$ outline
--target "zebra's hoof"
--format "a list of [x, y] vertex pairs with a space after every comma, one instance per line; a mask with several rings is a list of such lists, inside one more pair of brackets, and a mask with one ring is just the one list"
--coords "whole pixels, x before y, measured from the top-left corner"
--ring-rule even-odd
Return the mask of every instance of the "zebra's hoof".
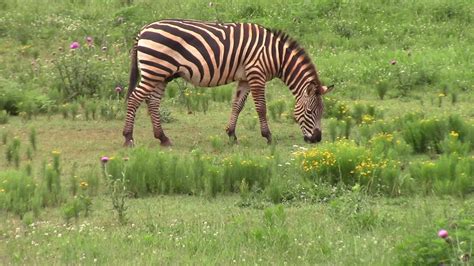
[[134, 142], [133, 139], [131, 140], [126, 140], [123, 145], [125, 147], [132, 148], [134, 146]]
[[168, 139], [160, 143], [160, 146], [163, 147], [171, 147], [172, 145], [171, 141]]
[[239, 141], [238, 141], [236, 136], [232, 136], [230, 137], [229, 138], [229, 143], [232, 145], [238, 145], [239, 143]]

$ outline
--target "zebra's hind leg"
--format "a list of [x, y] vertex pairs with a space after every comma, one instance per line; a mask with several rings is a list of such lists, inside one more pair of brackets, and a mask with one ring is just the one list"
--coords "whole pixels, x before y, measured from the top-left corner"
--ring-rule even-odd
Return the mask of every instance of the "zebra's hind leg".
[[251, 83], [250, 82], [252, 96], [255, 104], [257, 113], [258, 113], [261, 131], [261, 135], [267, 139], [267, 143], [271, 145], [272, 139], [272, 135], [269, 128], [266, 115], [266, 111], [265, 86], [265, 82], [260, 81], [256, 81]]
[[226, 128], [226, 131], [229, 137], [232, 141], [237, 142], [237, 138], [235, 134], [236, 125], [237, 123], [238, 117], [245, 104], [247, 97], [249, 93], [249, 86], [247, 82], [245, 81], [239, 81], [233, 101], [231, 114], [228, 125]]
[[137, 110], [144, 98], [143, 94], [138, 94], [135, 92], [131, 94], [127, 100], [127, 112], [125, 121], [125, 125], [123, 131], [123, 135], [125, 139], [124, 146], [128, 147], [132, 147], [134, 145], [133, 134], [133, 130], [136, 112]]
[[163, 96], [166, 84], [159, 81], [156, 86], [155, 90], [152, 91], [149, 97], [146, 102], [148, 107], [148, 111], [151, 118], [151, 121], [153, 126], [153, 130], [155, 138], [159, 139], [161, 146], [167, 147], [173, 145], [169, 139], [165, 134], [161, 126], [160, 111], [160, 103]]

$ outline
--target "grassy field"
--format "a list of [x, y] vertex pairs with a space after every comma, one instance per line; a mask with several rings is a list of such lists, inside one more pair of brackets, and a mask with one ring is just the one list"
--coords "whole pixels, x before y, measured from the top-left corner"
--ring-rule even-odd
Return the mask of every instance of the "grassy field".
[[[474, 166], [473, 21], [474, 5], [467, 0], [445, 1], [244, 1], [98, 1], [80, 0], [58, 1], [5, 0], [0, 5], [0, 264], [127, 264], [358, 265], [472, 265], [474, 238]], [[269, 125], [275, 141], [271, 146], [260, 135], [257, 114], [250, 98], [240, 117], [237, 128], [238, 145], [230, 143], [224, 129], [229, 118], [233, 85], [212, 89], [195, 89], [181, 81], [169, 83], [161, 114], [168, 119], [163, 128], [174, 144], [170, 149], [163, 149], [153, 137], [150, 119], [144, 106], [139, 110], [135, 128], [136, 148], [123, 149], [124, 98], [129, 66], [129, 49], [136, 33], [145, 23], [171, 17], [201, 19], [213, 21], [248, 21], [283, 30], [298, 40], [311, 56], [325, 84], [335, 84], [336, 88], [325, 100], [322, 143], [314, 145], [304, 143], [301, 131], [292, 118], [292, 95], [282, 82], [275, 80], [267, 85]], [[76, 40], [81, 47], [72, 52], [69, 47]], [[447, 230], [450, 236], [438, 235], [441, 229]]]

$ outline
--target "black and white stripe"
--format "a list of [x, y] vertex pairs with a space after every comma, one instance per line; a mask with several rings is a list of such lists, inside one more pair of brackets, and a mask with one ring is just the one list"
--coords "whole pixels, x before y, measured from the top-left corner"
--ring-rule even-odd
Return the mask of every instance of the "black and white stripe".
[[[180, 77], [198, 87], [212, 87], [239, 81], [232, 106], [232, 111], [227, 130], [230, 137], [235, 138], [235, 129], [238, 117], [250, 92], [254, 100], [259, 117], [262, 136], [271, 142], [271, 135], [266, 118], [265, 83], [277, 76], [285, 83], [296, 98], [295, 117], [299, 124], [307, 141], [314, 142], [321, 140], [320, 122], [323, 110], [321, 95], [328, 91], [320, 82], [315, 68], [305, 51], [294, 41], [282, 32], [270, 30], [256, 24], [246, 23], [214, 23], [190, 20], [169, 19], [152, 23], [142, 28], [137, 38], [131, 54], [132, 64], [127, 102], [127, 114], [124, 132], [126, 146], [133, 144], [133, 127], [136, 110], [143, 100], [147, 102], [152, 121], [155, 136], [161, 140], [162, 146], [171, 144], [162, 129], [158, 110], [167, 82]], [[138, 76], [142, 77], [137, 86]]]

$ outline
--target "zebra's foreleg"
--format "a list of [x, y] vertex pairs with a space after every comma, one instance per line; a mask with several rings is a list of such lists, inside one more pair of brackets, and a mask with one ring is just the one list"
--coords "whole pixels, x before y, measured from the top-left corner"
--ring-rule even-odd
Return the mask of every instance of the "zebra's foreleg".
[[228, 133], [229, 138], [235, 142], [237, 142], [237, 138], [235, 134], [235, 131], [237, 122], [239, 115], [245, 104], [247, 97], [249, 93], [249, 86], [247, 82], [245, 81], [239, 81], [233, 101], [231, 114], [228, 125], [226, 129], [227, 135]]
[[255, 85], [251, 84], [251, 91], [252, 95], [259, 118], [261, 133], [261, 135], [267, 139], [267, 143], [271, 145], [272, 139], [272, 135], [269, 128], [266, 115], [266, 108], [265, 89], [264, 82], [262, 86], [261, 84]]
[[155, 138], [159, 139], [161, 143], [161, 146], [171, 146], [172, 144], [168, 137], [165, 134], [161, 126], [160, 111], [160, 104], [162, 97], [164, 93], [164, 85], [160, 84], [157, 89], [152, 92], [150, 96], [146, 101], [153, 128]]
[[132, 93], [127, 100], [127, 112], [125, 121], [125, 125], [123, 131], [123, 135], [125, 139], [124, 146], [129, 147], [133, 146], [133, 133], [134, 123], [136, 112], [138, 108], [143, 100], [144, 97], [141, 95], [136, 93]]

